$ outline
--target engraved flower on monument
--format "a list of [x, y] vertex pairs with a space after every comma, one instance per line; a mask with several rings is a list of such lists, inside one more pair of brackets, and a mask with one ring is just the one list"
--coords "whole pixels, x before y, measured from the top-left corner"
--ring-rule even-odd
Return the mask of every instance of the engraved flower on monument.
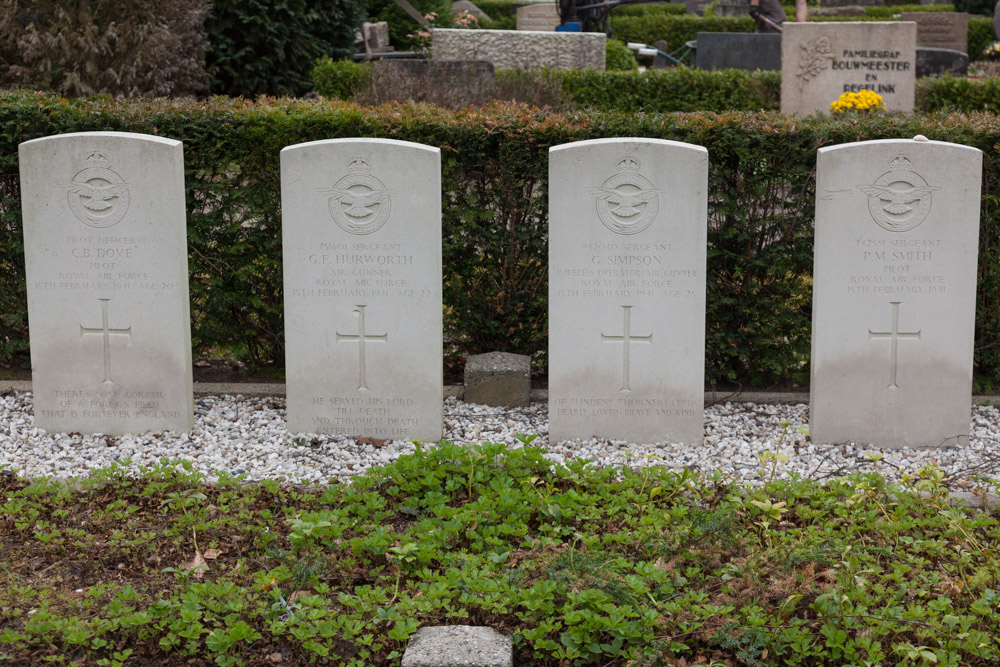
[[440, 166], [439, 149], [406, 142], [376, 139], [318, 141], [287, 147], [281, 153], [282, 185], [288, 423], [291, 432], [319, 432], [387, 438], [440, 438], [443, 396], [442, 363]]
[[549, 334], [550, 376], [550, 438], [554, 440], [598, 435], [640, 442], [668, 441], [693, 443], [702, 441], [707, 153], [702, 147], [651, 139], [590, 140], [554, 147], [550, 152], [550, 311]]
[[815, 442], [857, 441], [885, 446], [937, 446], [967, 443], [971, 383], [982, 153], [976, 149], [918, 138], [914, 140], [884, 140], [841, 145], [820, 150], [817, 165], [816, 237], [814, 279], [811, 430]]

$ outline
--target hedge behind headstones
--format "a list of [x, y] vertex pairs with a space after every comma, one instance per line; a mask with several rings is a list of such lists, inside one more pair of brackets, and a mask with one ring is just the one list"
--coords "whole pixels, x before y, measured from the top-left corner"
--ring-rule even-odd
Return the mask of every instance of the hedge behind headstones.
[[18, 142], [60, 132], [111, 130], [151, 133], [184, 141], [186, 167], [193, 340], [196, 350], [223, 347], [249, 363], [283, 359], [279, 181], [278, 156], [284, 146], [323, 138], [380, 137], [414, 141], [442, 148], [445, 335], [468, 354], [496, 349], [532, 354], [546, 348], [547, 152], [550, 146], [583, 139], [630, 136], [662, 138], [706, 146], [710, 157], [706, 373], [710, 382], [732, 379], [760, 385], [808, 378], [815, 153], [819, 147], [867, 139], [924, 136], [977, 147], [985, 152], [976, 337], [976, 372], [987, 381], [1000, 380], [1000, 118], [987, 114], [877, 116], [870, 118], [787, 118], [775, 113], [624, 114], [588, 112], [561, 114], [506, 103], [452, 114], [435, 108], [397, 105], [368, 109], [340, 102], [214, 100], [206, 103], [120, 102], [104, 99], [68, 101], [36, 93], [2, 93], [0, 105], [0, 361], [28, 348], [16, 155]]

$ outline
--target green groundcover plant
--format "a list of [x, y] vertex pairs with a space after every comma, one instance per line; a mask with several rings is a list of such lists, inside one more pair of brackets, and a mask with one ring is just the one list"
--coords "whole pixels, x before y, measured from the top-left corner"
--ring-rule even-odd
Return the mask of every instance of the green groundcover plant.
[[971, 511], [950, 503], [942, 471], [931, 466], [896, 486], [876, 472], [818, 483], [783, 475], [780, 455], [762, 455], [755, 485], [739, 486], [712, 475], [667, 472], [650, 459], [640, 467], [598, 469], [580, 460], [553, 467], [537, 448], [486, 444], [467, 448], [441, 442], [343, 483], [304, 487], [272, 480], [256, 483], [223, 474], [211, 485], [185, 461], [166, 461], [133, 477], [117, 466], [71, 482], [0, 475], [0, 665], [101, 665], [397, 665], [408, 638], [424, 624], [492, 625], [512, 637], [517, 665], [825, 665], [985, 666], [1000, 663], [1000, 525], [996, 509]]

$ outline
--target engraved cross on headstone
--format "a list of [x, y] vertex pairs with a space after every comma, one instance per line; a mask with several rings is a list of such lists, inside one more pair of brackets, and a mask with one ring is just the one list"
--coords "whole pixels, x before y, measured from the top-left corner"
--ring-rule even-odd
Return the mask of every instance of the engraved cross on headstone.
[[887, 388], [898, 388], [897, 379], [897, 354], [898, 338], [920, 340], [920, 330], [913, 332], [899, 332], [899, 307], [902, 302], [890, 302], [891, 308], [891, 316], [892, 324], [891, 331], [885, 332], [875, 332], [869, 329], [869, 340], [876, 339], [890, 339], [891, 344], [890, 351], [890, 382]]
[[125, 329], [114, 329], [109, 327], [109, 321], [108, 306], [110, 299], [106, 298], [100, 299], [102, 311], [102, 323], [101, 328], [90, 328], [80, 325], [80, 333], [81, 337], [87, 335], [100, 335], [103, 337], [104, 377], [103, 384], [114, 384], [111, 375], [110, 336], [115, 335], [123, 335], [131, 338], [131, 326]]
[[365, 327], [365, 311], [366, 305], [357, 305], [353, 312], [359, 319], [358, 334], [351, 334], [349, 335], [336, 332], [336, 342], [357, 342], [359, 345], [359, 383], [358, 390], [367, 390], [366, 363], [366, 358], [365, 345], [366, 341], [381, 342], [387, 342], [387, 334], [373, 335], [366, 334]]
[[619, 336], [614, 336], [601, 334], [602, 343], [623, 343], [623, 381], [620, 391], [631, 391], [630, 384], [630, 345], [633, 343], [644, 343], [651, 344], [652, 334], [641, 336], [632, 336], [630, 328], [630, 313], [632, 306], [623, 306], [623, 335]]

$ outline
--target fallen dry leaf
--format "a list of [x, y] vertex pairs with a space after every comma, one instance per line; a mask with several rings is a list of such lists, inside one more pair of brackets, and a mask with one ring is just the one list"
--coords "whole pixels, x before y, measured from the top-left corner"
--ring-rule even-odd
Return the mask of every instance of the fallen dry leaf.
[[383, 447], [390, 440], [386, 439], [380, 439], [369, 437], [361, 437], [357, 439], [357, 444], [369, 444], [377, 448]]
[[223, 553], [219, 550], [210, 548], [210, 549], [205, 550], [203, 556], [205, 560], [214, 560], [218, 558]]
[[283, 657], [281, 653], [276, 653], [269, 654], [268, 660], [274, 663], [279, 663], [283, 661]]
[[208, 569], [208, 565], [203, 555], [200, 550], [196, 550], [195, 554], [190, 562], [185, 562], [183, 566], [184, 570], [194, 570], [192, 576], [198, 579], [202, 579], [205, 573]]

